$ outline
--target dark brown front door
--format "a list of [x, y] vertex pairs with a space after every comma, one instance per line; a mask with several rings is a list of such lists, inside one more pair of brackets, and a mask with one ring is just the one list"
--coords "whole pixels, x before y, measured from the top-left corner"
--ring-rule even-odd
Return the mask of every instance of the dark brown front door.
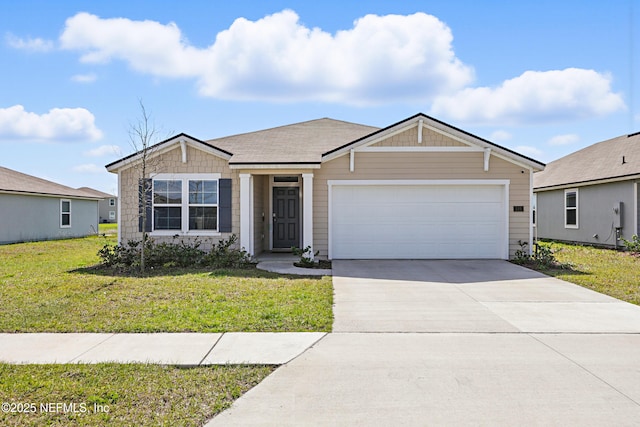
[[299, 194], [299, 188], [295, 187], [273, 187], [273, 249], [291, 248], [293, 246], [299, 247], [300, 243]]

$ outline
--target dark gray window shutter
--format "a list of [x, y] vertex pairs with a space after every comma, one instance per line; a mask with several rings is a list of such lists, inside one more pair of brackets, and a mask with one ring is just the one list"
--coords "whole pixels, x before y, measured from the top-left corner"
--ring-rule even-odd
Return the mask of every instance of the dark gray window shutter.
[[139, 232], [143, 232], [143, 212], [147, 211], [146, 212], [146, 226], [145, 232], [152, 232], [152, 179], [148, 178], [144, 179], [140, 179], [139, 182], [138, 192], [139, 200]]
[[232, 179], [219, 179], [219, 232], [232, 232]]

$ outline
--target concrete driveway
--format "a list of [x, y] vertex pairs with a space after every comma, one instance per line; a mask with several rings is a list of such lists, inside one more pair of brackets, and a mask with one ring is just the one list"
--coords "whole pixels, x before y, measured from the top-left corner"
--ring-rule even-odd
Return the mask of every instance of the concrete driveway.
[[334, 331], [293, 361], [280, 368], [213, 420], [210, 425], [492, 425], [637, 425], [640, 415], [640, 308], [522, 268], [503, 261], [334, 261], [335, 314]]

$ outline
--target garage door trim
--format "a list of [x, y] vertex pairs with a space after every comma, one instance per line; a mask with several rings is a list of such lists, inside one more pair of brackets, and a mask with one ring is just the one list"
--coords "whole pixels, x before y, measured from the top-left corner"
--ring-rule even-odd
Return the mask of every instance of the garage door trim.
[[463, 179], [459, 180], [327, 180], [328, 190], [328, 258], [332, 259], [333, 246], [332, 206], [333, 201], [332, 188], [335, 186], [432, 186], [444, 186], [448, 185], [455, 186], [503, 186], [504, 216], [504, 227], [502, 247], [502, 251], [503, 259], [509, 259], [509, 253], [509, 180], [497, 180], [486, 179], [474, 180]]

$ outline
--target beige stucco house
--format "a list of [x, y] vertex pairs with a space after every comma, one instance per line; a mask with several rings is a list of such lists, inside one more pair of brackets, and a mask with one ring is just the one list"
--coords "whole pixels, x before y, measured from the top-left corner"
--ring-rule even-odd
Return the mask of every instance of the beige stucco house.
[[324, 118], [265, 130], [205, 141], [181, 133], [152, 148], [153, 168], [146, 182], [151, 184], [144, 204], [140, 197], [140, 152], [105, 166], [119, 176], [119, 240], [124, 241], [141, 238], [140, 206], [146, 206], [149, 218], [147, 230], [154, 239], [191, 238], [210, 243], [236, 233], [241, 246], [251, 254], [309, 246], [323, 258], [334, 259], [492, 258], [509, 259], [519, 247], [518, 241], [532, 241], [531, 197], [533, 172], [544, 169], [544, 164], [425, 115], [418, 114], [382, 129]]

